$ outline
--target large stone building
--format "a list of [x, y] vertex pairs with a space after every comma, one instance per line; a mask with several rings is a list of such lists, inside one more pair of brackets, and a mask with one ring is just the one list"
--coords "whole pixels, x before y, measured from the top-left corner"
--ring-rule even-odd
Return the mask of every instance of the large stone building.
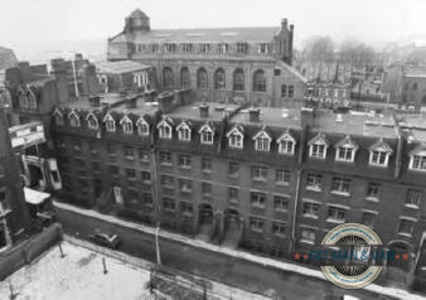
[[149, 17], [140, 10], [135, 10], [126, 20], [124, 30], [108, 40], [108, 60], [112, 61], [123, 60], [130, 60], [139, 61], [152, 66], [154, 76], [158, 81], [162, 89], [170, 89], [189, 88], [195, 91], [198, 98], [204, 101], [235, 103], [250, 103], [265, 106], [283, 106], [287, 103], [302, 99], [305, 94], [306, 84], [306, 79], [291, 67], [292, 62], [294, 26], [288, 24], [287, 18], [283, 20], [280, 27], [240, 28], [172, 29], [161, 30], [151, 29]]
[[54, 123], [52, 134], [58, 151], [58, 163], [63, 176], [64, 188], [61, 197], [73, 203], [103, 210], [117, 209], [118, 213], [152, 225], [161, 220], [161, 226], [186, 233], [216, 243], [233, 247], [239, 247], [272, 255], [288, 257], [296, 251], [303, 252], [320, 243], [326, 232], [338, 224], [346, 222], [359, 222], [374, 228], [387, 248], [410, 255], [410, 261], [388, 266], [413, 271], [425, 226], [426, 209], [422, 201], [425, 194], [426, 148], [422, 137], [423, 127], [419, 126], [410, 134], [406, 121], [391, 116], [360, 113], [338, 114], [313, 108], [293, 109], [267, 108], [253, 108], [246, 105], [228, 104], [213, 102], [198, 102], [191, 91], [164, 92], [157, 97], [135, 94], [126, 96], [112, 95], [59, 106], [53, 113]]

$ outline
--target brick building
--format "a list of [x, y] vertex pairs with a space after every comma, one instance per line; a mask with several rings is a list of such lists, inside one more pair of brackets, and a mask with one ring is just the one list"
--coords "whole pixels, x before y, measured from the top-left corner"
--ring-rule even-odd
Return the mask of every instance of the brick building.
[[8, 129], [9, 127], [5, 112], [0, 106], [0, 252], [10, 248], [15, 240], [21, 236], [29, 229], [30, 223], [29, 215], [27, 210], [19, 168], [17, 158], [14, 153], [12, 147]]
[[59, 106], [53, 114], [55, 122], [52, 134], [58, 150], [58, 161], [64, 184], [63, 197], [74, 203], [91, 207], [96, 206], [102, 210], [117, 209], [119, 213], [152, 224], [160, 220], [162, 226], [213, 242], [234, 247], [240, 247], [276, 256], [289, 256], [296, 251], [302, 252], [319, 243], [329, 229], [344, 222], [359, 222], [373, 227], [387, 248], [410, 253], [410, 263], [400, 267], [410, 271], [415, 263], [425, 225], [425, 208], [422, 202], [425, 192], [426, 160], [424, 130], [420, 125], [415, 128], [415, 139], [408, 134], [406, 121], [391, 116], [360, 113], [338, 114], [313, 108], [293, 109], [267, 108], [254, 108], [247, 105], [227, 104], [212, 102], [197, 102], [197, 96], [188, 90], [161, 94], [157, 97], [140, 94], [124, 96], [117, 95]]
[[302, 99], [305, 94], [306, 84], [306, 79], [291, 67], [292, 62], [294, 26], [288, 24], [287, 18], [283, 20], [280, 27], [239, 28], [181, 29], [165, 30], [151, 29], [149, 18], [146, 14], [139, 10], [135, 10], [126, 20], [124, 30], [108, 40], [108, 52], [107, 57], [109, 61], [128, 60], [139, 61], [152, 66], [155, 77], [160, 85], [161, 89], [169, 89], [190, 88], [195, 91], [198, 98], [206, 101], [236, 103], [255, 103], [265, 106], [280, 106]]

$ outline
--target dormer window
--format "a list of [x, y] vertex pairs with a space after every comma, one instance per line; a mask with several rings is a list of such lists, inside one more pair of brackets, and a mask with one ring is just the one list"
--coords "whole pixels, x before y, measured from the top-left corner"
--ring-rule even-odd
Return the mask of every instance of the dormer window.
[[414, 149], [410, 155], [410, 159], [409, 168], [411, 170], [426, 172], [426, 149], [417, 148], [419, 149]]
[[149, 134], [149, 125], [144, 118], [141, 117], [137, 122], [136, 125], [138, 129], [138, 134], [142, 136], [148, 136]]
[[208, 125], [204, 125], [200, 130], [199, 132], [201, 139], [201, 144], [212, 145], [214, 142], [214, 132], [212, 128]]
[[164, 120], [160, 122], [157, 127], [159, 132], [159, 137], [163, 139], [171, 139], [172, 137], [172, 127]]
[[176, 129], [178, 132], [178, 137], [180, 141], [190, 141], [191, 139], [191, 130], [187, 123], [186, 122], [182, 122]]
[[88, 127], [93, 130], [98, 130], [99, 126], [97, 117], [92, 113], [90, 113], [87, 117]]
[[388, 166], [389, 158], [392, 153], [392, 150], [389, 145], [382, 140], [380, 140], [370, 147], [370, 151], [369, 164], [371, 166], [382, 167], [386, 167]]
[[353, 162], [355, 158], [356, 151], [358, 150], [358, 145], [348, 136], [347, 136], [336, 145], [336, 156], [335, 160], [337, 161], [348, 162]]
[[315, 137], [308, 143], [310, 148], [309, 156], [313, 158], [324, 159], [326, 158], [328, 146], [329, 144], [322, 132]]
[[277, 141], [278, 145], [278, 153], [288, 155], [293, 155], [295, 150], [295, 147], [296, 143], [294, 138], [287, 132], [288, 133], [284, 133]]
[[63, 126], [64, 124], [64, 118], [62, 113], [57, 109], [56, 109], [53, 114], [54, 120], [55, 125], [59, 126]]
[[133, 132], [133, 124], [129, 117], [127, 116], [125, 116], [120, 122], [122, 129], [125, 134], [132, 134]]
[[72, 111], [69, 116], [69, 120], [71, 127], [80, 127], [81, 123], [80, 124], [80, 119], [76, 112], [74, 111]]
[[37, 101], [35, 95], [34, 95], [30, 92], [28, 92], [28, 97], [27, 95], [28, 101], [28, 107], [32, 109], [36, 109], [37, 107]]
[[108, 114], [105, 118], [104, 120], [107, 132], [115, 132], [116, 130], [116, 123], [114, 119], [111, 115]]
[[235, 127], [230, 131], [228, 132], [227, 136], [228, 140], [228, 144], [230, 148], [242, 149], [243, 147], [243, 142], [244, 136], [242, 132], [243, 131], [237, 128], [239, 127]]
[[270, 151], [270, 144], [272, 140], [268, 133], [264, 131], [262, 131], [260, 132], [254, 136], [253, 140], [255, 141], [255, 150], [260, 151]]

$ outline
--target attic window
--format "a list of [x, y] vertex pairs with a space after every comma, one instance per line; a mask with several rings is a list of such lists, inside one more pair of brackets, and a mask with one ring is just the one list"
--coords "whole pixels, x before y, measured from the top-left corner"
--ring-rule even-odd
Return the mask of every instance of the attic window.
[[227, 135], [228, 139], [228, 144], [230, 148], [242, 149], [243, 147], [243, 137], [244, 137], [241, 131], [236, 128], [232, 129]]
[[127, 116], [123, 118], [120, 123], [121, 123], [123, 132], [127, 134], [132, 134], [133, 132], [133, 124], [131, 120], [127, 117]]
[[188, 125], [184, 122], [182, 122], [177, 128], [179, 140], [182, 141], [190, 141], [191, 139], [191, 130]]
[[71, 127], [80, 127], [81, 123], [80, 125], [80, 120], [77, 114], [76, 114], [73, 110], [69, 116], [69, 120]]
[[370, 152], [369, 165], [373, 166], [382, 167], [387, 167], [388, 165], [389, 157], [392, 153], [392, 149], [384, 142], [381, 140], [375, 144], [370, 148]]
[[336, 146], [336, 156], [335, 160], [337, 161], [346, 162], [353, 162], [355, 158], [356, 150], [357, 152], [358, 146], [349, 138], [351, 137], [346, 137], [346, 138], [339, 142]]
[[163, 120], [158, 126], [159, 133], [159, 137], [163, 139], [171, 139], [172, 137], [172, 129], [170, 125], [165, 121]]
[[99, 127], [97, 118], [92, 114], [89, 114], [87, 118], [88, 126], [89, 128], [93, 130], [97, 130], [98, 128]]
[[271, 138], [265, 131], [261, 131], [253, 138], [255, 141], [255, 150], [260, 151], [270, 151], [270, 144], [272, 139]]
[[209, 125], [205, 125], [200, 129], [201, 143], [201, 144], [205, 144], [209, 145], [213, 144], [214, 140], [214, 133], [210, 126]]
[[115, 132], [116, 130], [116, 126], [115, 121], [111, 115], [107, 115], [105, 119], [105, 123], [106, 129], [108, 132]]
[[412, 170], [426, 172], [426, 150], [424, 150], [410, 156], [410, 160], [409, 169]]
[[145, 121], [146, 120], [142, 118], [137, 121], [136, 125], [138, 129], [138, 134], [142, 136], [148, 136], [149, 134], [149, 124]]
[[296, 143], [294, 138], [288, 133], [287, 133], [283, 135], [277, 140], [277, 142], [279, 147], [278, 149], [278, 153], [288, 155], [293, 155], [295, 150], [295, 147]]
[[322, 134], [318, 134], [316, 137], [309, 142], [310, 148], [309, 156], [313, 158], [324, 159], [326, 158], [327, 153], [328, 143], [325, 138]]
[[64, 124], [64, 119], [62, 113], [59, 112], [61, 111], [55, 110], [54, 115], [53, 113], [54, 121], [55, 125], [59, 126], [63, 126]]

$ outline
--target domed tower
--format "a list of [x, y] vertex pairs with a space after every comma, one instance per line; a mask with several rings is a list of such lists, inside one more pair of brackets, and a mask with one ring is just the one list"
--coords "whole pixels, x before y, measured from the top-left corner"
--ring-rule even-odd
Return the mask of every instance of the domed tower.
[[139, 9], [136, 9], [131, 13], [129, 17], [127, 17], [125, 23], [126, 23], [125, 28], [125, 32], [127, 33], [131, 33], [137, 31], [149, 31], [150, 29], [150, 22], [149, 18], [144, 12]]

